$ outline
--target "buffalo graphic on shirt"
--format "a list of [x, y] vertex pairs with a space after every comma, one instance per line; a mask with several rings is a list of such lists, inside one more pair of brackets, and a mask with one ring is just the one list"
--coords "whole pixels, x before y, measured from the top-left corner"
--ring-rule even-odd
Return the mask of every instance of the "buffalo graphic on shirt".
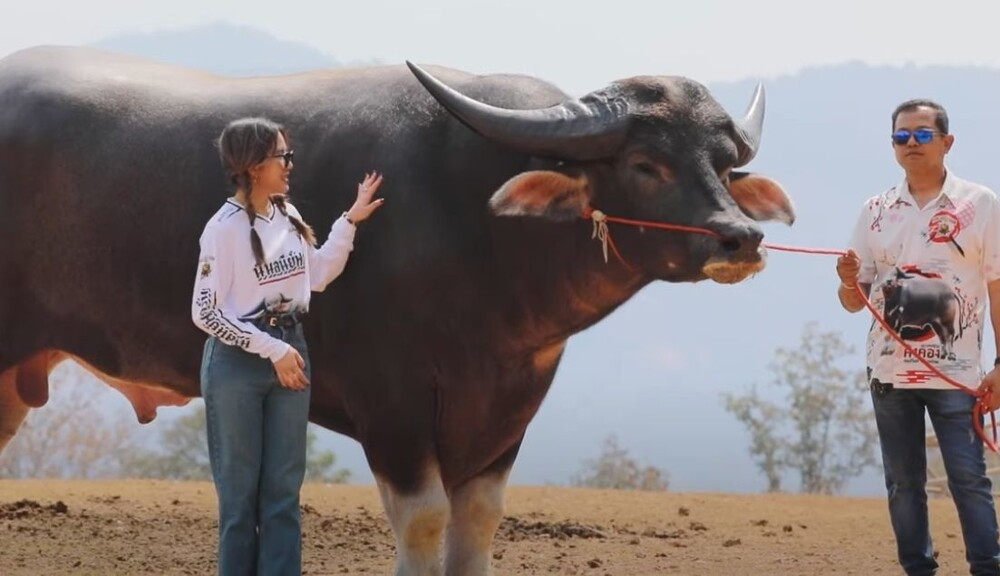
[[956, 338], [961, 338], [964, 330], [963, 305], [960, 297], [952, 287], [936, 273], [925, 272], [913, 266], [895, 268], [895, 274], [880, 286], [884, 300], [883, 316], [890, 328], [905, 340], [921, 342], [937, 335], [942, 358], [954, 359], [954, 345]]
[[278, 295], [266, 298], [259, 303], [255, 308], [239, 318], [242, 321], [254, 321], [262, 318], [266, 315], [278, 315], [290, 312], [293, 308], [293, 300], [284, 296], [282, 293]]

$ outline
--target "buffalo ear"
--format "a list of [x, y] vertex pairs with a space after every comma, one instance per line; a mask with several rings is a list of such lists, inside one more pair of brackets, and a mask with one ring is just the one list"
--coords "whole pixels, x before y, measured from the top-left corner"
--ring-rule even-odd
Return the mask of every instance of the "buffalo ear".
[[730, 193], [745, 214], [758, 221], [778, 220], [790, 226], [794, 223], [795, 218], [794, 209], [791, 201], [779, 183], [762, 175], [752, 173], [732, 171], [730, 175]]
[[569, 176], [558, 172], [537, 170], [521, 173], [507, 181], [490, 199], [489, 206], [493, 213], [504, 216], [532, 216], [563, 221], [581, 218], [590, 202], [589, 181], [585, 175]]

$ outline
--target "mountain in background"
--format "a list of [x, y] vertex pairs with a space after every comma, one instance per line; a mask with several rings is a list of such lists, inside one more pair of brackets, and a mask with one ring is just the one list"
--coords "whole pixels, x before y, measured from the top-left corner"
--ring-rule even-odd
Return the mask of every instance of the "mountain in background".
[[[864, 313], [848, 315], [837, 304], [833, 257], [771, 252], [767, 269], [746, 282], [731, 287], [712, 284], [650, 286], [596, 326], [571, 339], [551, 391], [530, 427], [510, 480], [515, 483], [564, 483], [585, 459], [596, 456], [603, 438], [613, 432], [637, 460], [669, 470], [672, 490], [757, 492], [765, 486], [747, 454], [748, 437], [722, 407], [720, 393], [770, 383], [768, 368], [776, 348], [796, 346], [805, 323], [815, 320], [823, 330], [839, 330], [857, 351], [844, 365], [863, 368], [862, 348], [870, 320]], [[889, 144], [890, 113], [898, 102], [912, 97], [931, 97], [948, 107], [956, 142], [948, 164], [959, 175], [1000, 190], [1000, 177], [990, 168], [996, 155], [995, 132], [1000, 126], [1000, 110], [993, 101], [1000, 92], [1000, 70], [966, 67], [878, 67], [849, 63], [806, 69], [799, 73], [766, 80], [767, 114], [761, 152], [749, 168], [767, 174], [783, 184], [796, 203], [797, 221], [793, 227], [766, 224], [767, 241], [828, 248], [844, 247], [864, 198], [883, 191], [902, 178]], [[339, 65], [335, 59], [302, 44], [282, 41], [252, 29], [216, 24], [191, 30], [115, 37], [99, 42], [96, 46], [232, 75], [267, 74]], [[372, 481], [362, 452], [355, 441], [324, 431], [323, 442], [337, 452], [339, 464], [351, 468], [356, 481]], [[752, 93], [753, 81], [711, 84], [715, 97], [735, 116], [742, 113]], [[873, 470], [848, 485], [850, 494], [883, 494], [880, 470]], [[179, 409], [160, 409], [162, 420], [176, 416]], [[128, 410], [125, 400], [117, 396], [114, 409]], [[155, 431], [156, 422], [140, 432], [145, 436]], [[669, 74], [671, 70], [649, 70], [648, 74]], [[992, 342], [992, 331], [988, 329], [983, 341]]]
[[377, 60], [344, 63], [304, 43], [282, 40], [254, 28], [219, 22], [188, 29], [119, 35], [96, 42], [93, 47], [145, 57], [164, 62], [231, 76], [246, 76], [293, 73], [313, 69], [352, 65], [375, 64]]

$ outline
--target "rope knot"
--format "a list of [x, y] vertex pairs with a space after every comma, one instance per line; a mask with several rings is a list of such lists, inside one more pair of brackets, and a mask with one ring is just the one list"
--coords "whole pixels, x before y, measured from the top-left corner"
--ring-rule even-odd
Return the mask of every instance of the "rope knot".
[[592, 239], [597, 238], [601, 241], [603, 256], [606, 264], [608, 261], [608, 235], [607, 216], [601, 210], [590, 210], [590, 217], [593, 223]]

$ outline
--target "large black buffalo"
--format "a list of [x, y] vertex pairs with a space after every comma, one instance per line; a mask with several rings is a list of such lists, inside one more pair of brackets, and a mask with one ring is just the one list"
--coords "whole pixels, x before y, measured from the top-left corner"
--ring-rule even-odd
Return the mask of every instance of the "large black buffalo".
[[[764, 112], [764, 93], [758, 89], [745, 116], [734, 120], [699, 83], [681, 77], [629, 77], [577, 99], [536, 78], [504, 75], [478, 76], [443, 68], [395, 66], [318, 71], [277, 77], [233, 79], [87, 49], [44, 47], [18, 52], [0, 63], [0, 447], [14, 435], [28, 410], [47, 401], [49, 372], [57, 362], [72, 358], [127, 395], [142, 422], [153, 420], [157, 406], [183, 403], [199, 394], [198, 371], [204, 335], [193, 326], [189, 313], [201, 229], [227, 193], [213, 141], [228, 120], [262, 114], [288, 126], [296, 154], [291, 197], [306, 219], [321, 232], [352, 202], [359, 174], [374, 168], [383, 173], [386, 206], [361, 228], [346, 272], [313, 301], [307, 327], [313, 358], [312, 421], [357, 440], [363, 447], [397, 540], [397, 574], [439, 574], [438, 547], [446, 534], [445, 574], [477, 575], [489, 572], [491, 541], [501, 518], [503, 488], [526, 429], [548, 391], [568, 337], [598, 322], [650, 282], [740, 281], [764, 268], [761, 220], [793, 221], [791, 204], [777, 182], [739, 171], [758, 151]], [[718, 237], [611, 224], [615, 245], [628, 265], [605, 258], [584, 215], [592, 208], [616, 216], [707, 227]]]

